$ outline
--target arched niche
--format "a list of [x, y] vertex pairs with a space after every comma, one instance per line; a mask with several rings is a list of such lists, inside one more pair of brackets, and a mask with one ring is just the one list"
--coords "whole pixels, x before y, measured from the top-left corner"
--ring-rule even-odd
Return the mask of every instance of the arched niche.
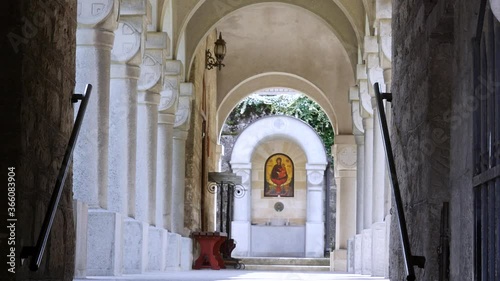
[[324, 199], [325, 195], [324, 180], [324, 174], [327, 164], [326, 153], [322, 141], [313, 129], [305, 123], [298, 119], [286, 116], [274, 116], [260, 119], [251, 124], [243, 131], [235, 142], [230, 162], [233, 172], [242, 177], [242, 184], [246, 192], [244, 196], [236, 199], [232, 224], [232, 237], [238, 243], [234, 252], [235, 256], [250, 256], [252, 249], [252, 232], [256, 227], [251, 225], [252, 187], [252, 160], [257, 147], [268, 141], [275, 139], [282, 139], [295, 144], [304, 152], [306, 160], [305, 167], [306, 181], [305, 185], [306, 193], [306, 218], [304, 228], [304, 257], [322, 257], [324, 249]]

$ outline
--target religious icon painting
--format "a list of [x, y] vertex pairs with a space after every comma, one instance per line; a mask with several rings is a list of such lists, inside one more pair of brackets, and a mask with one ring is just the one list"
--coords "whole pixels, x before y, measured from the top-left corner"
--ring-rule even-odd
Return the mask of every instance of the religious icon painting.
[[294, 166], [293, 162], [290, 157], [286, 155], [281, 153], [271, 155], [266, 161], [265, 164], [264, 197], [294, 197]]

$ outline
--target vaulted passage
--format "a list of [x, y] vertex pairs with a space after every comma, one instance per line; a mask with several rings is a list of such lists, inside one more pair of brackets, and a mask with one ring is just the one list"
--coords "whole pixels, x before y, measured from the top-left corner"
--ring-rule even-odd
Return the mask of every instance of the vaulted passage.
[[[1, 76], [5, 91], [0, 96], [0, 113], [3, 119], [1, 160], [7, 187], [0, 204], [1, 277], [10, 280], [265, 280], [500, 280], [499, 112], [500, 104], [500, 0], [444, 0], [426, 1], [380, 0], [70, 0], [31, 1], [21, 0], [4, 3], [3, 72]], [[238, 104], [256, 91], [275, 97], [300, 91], [319, 106], [302, 105], [284, 114], [268, 103], [263, 117]], [[334, 133], [333, 142], [324, 140], [315, 113], [320, 112]], [[78, 109], [87, 108], [75, 144], [71, 144], [73, 128], [79, 128]], [[205, 268], [229, 267], [225, 270], [192, 270], [196, 259]], [[87, 104], [82, 95], [87, 84], [93, 85]], [[208, 176], [214, 173], [229, 181], [224, 183]], [[235, 109], [247, 120], [233, 119]], [[376, 86], [384, 97], [379, 106]], [[387, 121], [387, 137], [380, 125]], [[233, 130], [223, 132], [230, 121]], [[227, 197], [221, 195], [226, 185]]]

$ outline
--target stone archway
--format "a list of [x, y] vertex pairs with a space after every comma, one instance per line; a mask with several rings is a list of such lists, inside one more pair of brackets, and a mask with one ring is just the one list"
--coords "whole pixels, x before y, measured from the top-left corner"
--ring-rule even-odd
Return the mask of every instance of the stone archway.
[[313, 129], [303, 122], [295, 118], [284, 116], [275, 116], [261, 119], [248, 126], [241, 134], [236, 141], [231, 158], [231, 164], [233, 172], [242, 177], [242, 184], [246, 192], [244, 196], [235, 200], [234, 217], [232, 223], [232, 236], [238, 242], [234, 252], [236, 256], [248, 256], [251, 248], [251, 197], [252, 187], [251, 178], [252, 164], [251, 159], [256, 147], [262, 142], [274, 137], [279, 137], [295, 143], [304, 151], [307, 159], [305, 166], [306, 172], [306, 189], [307, 199], [305, 231], [305, 257], [324, 257], [324, 209], [323, 205], [324, 195], [324, 174], [327, 163], [326, 153], [323, 144]]

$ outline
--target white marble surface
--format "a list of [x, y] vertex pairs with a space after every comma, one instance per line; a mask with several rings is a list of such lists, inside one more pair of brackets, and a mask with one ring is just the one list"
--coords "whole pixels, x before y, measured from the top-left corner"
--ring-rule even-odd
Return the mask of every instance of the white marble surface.
[[305, 226], [279, 226], [251, 225], [251, 252], [250, 256], [259, 257], [305, 257]]

